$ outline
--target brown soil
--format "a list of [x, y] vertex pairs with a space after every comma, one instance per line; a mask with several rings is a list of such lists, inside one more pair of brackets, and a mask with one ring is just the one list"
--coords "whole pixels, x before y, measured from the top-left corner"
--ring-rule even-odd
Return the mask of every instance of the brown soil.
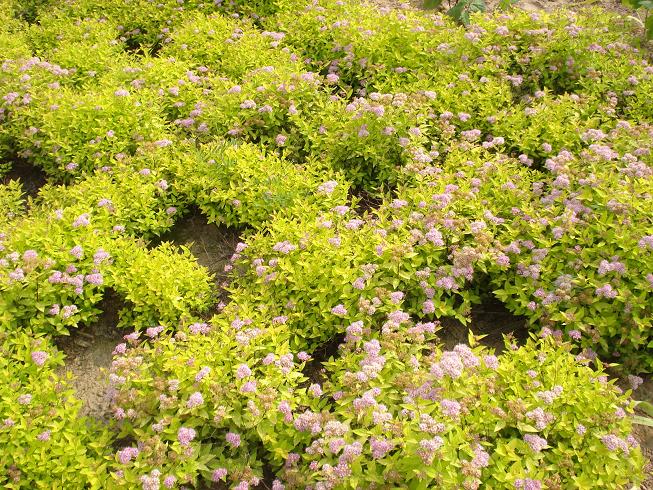
[[55, 341], [58, 348], [63, 351], [66, 356], [66, 363], [60, 370], [59, 374], [63, 376], [69, 373], [73, 375], [71, 383], [76, 392], [76, 396], [83, 402], [81, 414], [92, 417], [99, 420], [108, 421], [110, 416], [110, 399], [108, 393], [108, 373], [112, 360], [112, 353], [116, 345], [123, 341], [123, 336], [130, 331], [116, 328], [118, 320], [118, 312], [123, 306], [115, 294], [108, 293], [98, 307], [104, 312], [94, 324], [87, 326], [81, 326], [75, 330], [67, 337], [58, 337]]
[[518, 345], [522, 345], [528, 337], [529, 330], [526, 319], [515, 315], [508, 311], [502, 303], [494, 299], [490, 299], [481, 304], [472, 306], [471, 321], [467, 326], [453, 319], [447, 318], [441, 319], [442, 329], [438, 333], [446, 349], [452, 349], [455, 345], [468, 343], [468, 334], [470, 330], [476, 335], [485, 335], [479, 342], [499, 353], [505, 350], [504, 335], [512, 339]]
[[194, 209], [190, 214], [177, 222], [171, 230], [152, 243], [154, 246], [164, 241], [188, 247], [191, 252], [197, 259], [199, 264], [207, 268], [209, 272], [215, 276], [216, 287], [221, 288], [225, 286], [228, 275], [224, 270], [234, 252], [243, 230], [208, 223], [205, 217]]

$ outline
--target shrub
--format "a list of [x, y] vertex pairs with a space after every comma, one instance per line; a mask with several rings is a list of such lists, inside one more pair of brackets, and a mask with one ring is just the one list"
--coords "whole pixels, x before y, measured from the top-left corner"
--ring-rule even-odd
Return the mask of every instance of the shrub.
[[102, 79], [100, 83], [105, 86], [127, 87], [136, 94], [142, 94], [146, 97], [155, 97], [157, 102], [168, 122], [181, 126], [181, 122], [204, 105], [203, 101], [210, 92], [211, 87], [208, 67], [197, 67], [193, 62], [186, 62], [172, 58], [149, 57], [143, 56], [138, 63], [127, 63], [115, 66], [113, 70]]
[[[379, 335], [372, 326], [364, 326], [362, 331], [373, 332], [341, 346], [340, 358], [326, 363], [328, 381], [322, 384], [322, 399], [329, 409], [295, 415], [294, 426], [305, 433], [308, 440], [295, 450], [298, 457], [281, 471], [290, 488], [352, 488], [359, 485], [454, 488], [520, 488], [528, 481], [546, 488], [569, 484], [591, 487], [599, 478], [606, 488], [619, 488], [641, 478], [641, 456], [626, 414], [632, 410], [632, 402], [607, 377], [600, 368], [596, 371], [575, 360], [569, 345], [549, 339], [528, 342], [524, 347], [510, 349], [498, 358], [479, 346], [458, 345], [451, 351], [442, 351], [431, 342], [428, 324], [400, 325], [388, 319]], [[299, 426], [301, 418], [318, 426]]]
[[0, 373], [5, 381], [0, 388], [0, 456], [2, 460], [0, 482], [4, 488], [13, 489], [52, 488], [85, 488], [98, 489], [105, 488], [108, 483], [106, 452], [111, 443], [111, 438], [107, 430], [79, 414], [81, 402], [75, 398], [65, 379], [61, 379], [54, 371], [63, 364], [62, 354], [52, 347], [45, 338], [24, 332], [0, 334], [2, 343], [0, 361]]
[[[197, 66], [202, 65], [220, 74], [231, 78], [238, 79], [251, 70], [267, 66], [290, 65], [290, 53], [278, 47], [280, 43], [274, 33], [262, 33], [246, 21], [234, 20], [218, 14], [209, 16], [198, 14], [185, 19], [184, 23], [171, 33], [171, 40], [161, 51], [160, 56], [172, 57], [185, 61], [191, 61]], [[295, 63], [296, 69], [300, 68], [299, 63]]]
[[11, 180], [6, 184], [0, 185], [0, 207], [3, 211], [3, 213], [0, 217], [0, 225], [4, 228], [6, 224], [20, 216], [24, 213], [25, 209], [22, 186], [19, 181]]
[[196, 148], [188, 146], [179, 148], [179, 155], [170, 159], [166, 166], [173, 177], [173, 185], [188, 201], [197, 205], [210, 222], [232, 226], [247, 225], [260, 228], [277, 212], [286, 210], [302, 203], [311, 208], [327, 210], [347, 201], [348, 185], [343, 179], [311, 162], [303, 166], [295, 165], [273, 154], [265, 154], [251, 144], [232, 145], [216, 142]]
[[283, 425], [282, 417], [276, 410], [281, 401], [294, 407], [296, 397], [301, 391], [296, 388], [303, 378], [300, 371], [304, 363], [294, 357], [276, 337], [274, 332], [285, 328], [269, 318], [249, 327], [246, 319], [242, 329], [233, 326], [243, 323], [238, 317], [223, 316], [209, 323], [193, 323], [179, 330], [174, 336], [164, 333], [154, 335], [154, 339], [137, 340], [137, 336], [129, 336], [128, 345], [118, 346], [123, 353], [114, 360], [111, 377], [116, 389], [114, 400], [114, 415], [121, 425], [121, 434], [135, 439], [134, 443], [117, 451], [113, 475], [119, 486], [134, 486], [146, 478], [175, 485], [196, 484], [200, 481], [243, 481], [256, 485], [262, 478], [261, 442], [273, 437]]
[[0, 287], [2, 291], [0, 298], [0, 329], [7, 332], [26, 329], [40, 333], [51, 333], [66, 334], [69, 327], [93, 321], [100, 311], [95, 307], [101, 298], [104, 281], [103, 274], [108, 259], [102, 247], [105, 243], [100, 237], [88, 232], [85, 225], [88, 215], [75, 215], [73, 210], [36, 219], [25, 218], [13, 221], [4, 230], [2, 238], [3, 257], [0, 263]]
[[27, 38], [35, 56], [57, 65], [70, 72], [69, 82], [77, 85], [92, 84], [103, 74], [111, 70], [113, 65], [128, 62], [129, 58], [125, 53], [121, 44], [117, 39], [118, 31], [104, 19], [86, 19], [75, 22], [71, 22], [69, 18], [55, 14], [41, 15], [37, 25], [32, 25], [27, 32]]
[[[650, 213], [646, 193], [649, 168], [640, 158], [648, 160], [650, 152], [638, 142], [640, 131], [648, 135], [648, 128], [634, 128], [621, 124], [620, 128], [607, 134], [597, 130], [589, 130], [581, 135], [591, 149], [581, 152], [582, 160], [565, 151], [547, 160], [545, 165], [550, 174], [528, 170], [515, 161], [499, 155], [488, 161], [487, 150], [465, 146], [451, 150], [442, 166], [408, 170], [409, 183], [398, 191], [398, 198], [407, 204], [392, 212], [390, 219], [410, 219], [416, 211], [418, 221], [437, 224], [443, 241], [460, 249], [485, 254], [477, 266], [491, 284], [494, 294], [514, 312], [529, 317], [534, 324], [559, 326], [572, 335], [584, 337], [583, 346], [600, 350], [603, 355], [621, 357], [627, 366], [646, 365], [646, 350], [650, 340], [646, 334], [649, 328], [650, 280], [636, 271], [649, 270], [648, 237], [652, 232], [646, 218]], [[629, 144], [623, 147], [625, 133]]]
[[133, 326], [137, 328], [154, 327], [161, 323], [168, 326], [176, 326], [179, 321], [207, 311], [213, 302], [212, 282], [207, 270], [197, 264], [196, 259], [186, 247], [176, 247], [166, 242], [150, 250], [145, 250], [140, 243], [130, 240], [117, 240], [114, 244], [117, 258], [108, 272], [108, 281], [116, 292], [122, 296], [129, 305], [119, 312], [121, 326]]
[[361, 187], [369, 192], [376, 193], [393, 186], [397, 180], [398, 168], [412, 161], [431, 161], [433, 158], [424, 146], [426, 142], [423, 129], [425, 121], [424, 115], [419, 115], [407, 102], [408, 97], [404, 93], [388, 94], [371, 93], [369, 98], [357, 98], [348, 104], [340, 100], [322, 107], [307, 119], [302, 115], [296, 116], [297, 124], [304, 135], [308, 153], [325, 160], [335, 169], [342, 171], [354, 186]]
[[214, 79], [213, 92], [207, 99], [199, 117], [190, 120], [193, 135], [202, 141], [215, 135], [226, 138], [237, 138], [286, 150], [293, 159], [299, 162], [306, 156], [306, 140], [304, 120], [321, 111], [329, 102], [328, 94], [320, 88], [324, 81], [314, 73], [296, 70], [293, 62], [292, 64], [257, 68], [247, 73], [240, 83], [224, 79]]
[[[159, 272], [151, 269], [148, 252], [129, 235], [153, 236], [172, 226], [176, 208], [168, 205], [176, 202], [170, 192], [166, 192], [167, 184], [153, 171], [136, 171], [126, 166], [118, 166], [110, 172], [100, 172], [79, 184], [66, 187], [46, 186], [41, 189], [40, 196], [26, 216], [6, 221], [2, 229], [2, 260], [0, 264], [0, 284], [2, 288], [0, 326], [7, 331], [29, 327], [35, 331], [67, 334], [68, 328], [93, 322], [101, 311], [96, 308], [105, 287], [114, 286], [130, 298], [131, 290], [120, 279], [114, 283], [112, 277], [122, 278], [129, 271], [130, 276], [154, 283]], [[187, 255], [177, 256], [169, 249], [159, 254], [152, 252], [152, 258], [160, 265], [170, 255], [166, 269], [174, 277], [174, 269], [188, 267], [191, 281], [199, 281], [194, 291], [198, 296], [186, 301], [177, 299], [178, 290], [164, 286], [152, 293], [169, 297], [166, 315], [175, 308], [169, 303], [185, 305], [201, 303], [201, 295], [207, 296], [208, 278], [194, 263], [184, 260]], [[138, 304], [144, 312], [156, 306], [143, 297]], [[18, 199], [19, 188], [11, 185], [6, 199]], [[177, 282], [184, 283], [183, 275]], [[12, 207], [21, 201], [13, 201]]]
[[67, 179], [81, 172], [88, 172], [135, 153], [136, 149], [143, 143], [165, 139], [165, 124], [156, 101], [144, 94], [131, 93], [127, 88], [121, 87], [106, 89], [96, 92], [89, 91], [81, 93], [64, 87], [45, 89], [37, 104], [29, 104], [21, 113], [21, 122], [13, 127], [13, 135], [21, 154], [43, 168], [48, 174], [61, 179]]
[[38, 205], [40, 210], [31, 214], [36, 215], [49, 209], [76, 209], [78, 214], [87, 213], [94, 227], [113, 234], [123, 233], [134, 236], [146, 238], [159, 235], [168, 230], [183, 211], [183, 207], [161, 172], [145, 166], [148, 162], [140, 156], [100, 170], [78, 183], [70, 186], [47, 185], [40, 189]]

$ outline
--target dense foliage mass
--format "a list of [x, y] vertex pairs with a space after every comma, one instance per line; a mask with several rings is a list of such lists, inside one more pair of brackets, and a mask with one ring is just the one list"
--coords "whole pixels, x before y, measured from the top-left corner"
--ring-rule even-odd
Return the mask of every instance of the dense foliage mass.
[[[8, 173], [19, 158], [44, 171], [50, 182], [33, 198], [25, 198], [20, 182], [6, 179], [0, 187], [0, 386], [0, 485], [7, 488], [187, 488], [223, 482], [236, 489], [253, 488], [267, 478], [272, 489], [399, 488], [496, 489], [631, 488], [642, 480], [642, 454], [631, 432], [632, 399], [607, 376], [603, 361], [617, 361], [625, 372], [653, 372], [653, 66], [628, 25], [605, 11], [477, 15], [467, 29], [440, 14], [381, 9], [347, 0], [179, 0], [0, 0], [0, 176]], [[113, 421], [107, 428], [78, 415], [80, 404], [56, 369], [63, 362], [51, 339], [94, 322], [109, 291], [126, 303], [118, 317], [126, 338], [115, 349], [109, 379]], [[491, 295], [531, 323], [534, 334], [521, 346], [508, 336], [504, 353], [492, 352], [470, 333], [469, 342], [446, 350], [439, 339], [441, 317], [469, 322], [471, 307]], [[187, 249], [157, 239], [187, 213], [200, 211], [209, 222], [245, 230], [226, 268], [228, 303], [213, 278]], [[338, 345], [328, 360], [319, 357], [327, 345]]]

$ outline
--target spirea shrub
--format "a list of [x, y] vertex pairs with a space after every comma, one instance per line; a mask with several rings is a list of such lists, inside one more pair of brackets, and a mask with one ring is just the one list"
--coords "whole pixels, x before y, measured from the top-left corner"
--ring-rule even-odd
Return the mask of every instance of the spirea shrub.
[[128, 62], [129, 58], [122, 45], [118, 40], [118, 30], [105, 19], [87, 19], [73, 22], [67, 17], [55, 14], [39, 16], [39, 23], [31, 26], [27, 32], [28, 40], [34, 55], [58, 65], [69, 72], [68, 83], [85, 84], [92, 84], [105, 73], [111, 70], [113, 65], [117, 65]]
[[282, 320], [234, 318], [231, 304], [222, 316], [209, 323], [194, 323], [174, 335], [142, 340], [132, 334], [119, 350], [111, 378], [116, 388], [114, 412], [126, 435], [136, 436], [136, 443], [117, 450], [114, 476], [120, 482], [137, 482], [147, 478], [176, 485], [197, 481], [225, 481], [244, 487], [260, 482], [261, 457], [271, 462], [279, 482], [289, 488], [346, 488], [383, 486], [388, 483], [413, 488], [478, 488], [486, 484], [499, 488], [520, 488], [527, 480], [542, 488], [571, 483], [587, 488], [600, 479], [607, 488], [618, 488], [639, 478], [642, 459], [627, 416], [633, 404], [604, 374], [575, 359], [570, 345], [550, 336], [519, 348], [511, 344], [505, 354], [497, 357], [474, 342], [443, 352], [436, 340], [437, 323], [414, 323], [399, 310], [387, 315], [383, 324], [353, 322], [337, 359], [326, 362], [324, 372], [309, 387], [299, 370], [310, 357], [301, 351], [294, 356], [274, 337], [288, 326]]
[[106, 458], [111, 439], [109, 432], [94, 421], [80, 415], [81, 402], [75, 398], [67, 380], [56, 374], [57, 368], [63, 365], [63, 356], [43, 337], [23, 332], [0, 333], [0, 374], [4, 379], [0, 392], [0, 484], [7, 489], [59, 488], [83, 488], [100, 489], [109, 484]]
[[[175, 323], [182, 316], [206, 307], [210, 297], [210, 280], [206, 271], [198, 266], [187, 251], [180, 253], [173, 247], [167, 246], [149, 251], [133, 236], [148, 237], [159, 234], [171, 226], [178, 211], [174, 204], [178, 201], [168, 188], [168, 184], [157, 172], [131, 162], [140, 169], [120, 165], [97, 173], [78, 184], [66, 187], [48, 185], [42, 188], [38, 200], [33, 202], [28, 214], [7, 219], [1, 230], [0, 251], [2, 255], [0, 278], [3, 293], [0, 297], [2, 330], [11, 330], [29, 327], [35, 331], [65, 334], [68, 328], [92, 322], [100, 311], [96, 306], [107, 287], [113, 287], [134, 305], [129, 317], [136, 325], [154, 323], [152, 309], [161, 308], [161, 320]], [[10, 184], [7, 188], [7, 205], [10, 211], [21, 202], [18, 188]], [[152, 296], [134, 295], [134, 286], [127, 278], [149, 284]], [[171, 275], [164, 280], [159, 267]]]
[[55, 84], [44, 90], [38, 100], [23, 107], [20, 113], [20, 122], [16, 121], [13, 136], [20, 155], [30, 159], [45, 170], [48, 174], [59, 179], [70, 179], [81, 173], [91, 171], [133, 154], [145, 142], [152, 142], [165, 139], [165, 121], [154, 97], [132, 91], [127, 87], [110, 87], [97, 92], [79, 92]]
[[0, 263], [0, 329], [8, 332], [28, 328], [34, 332], [66, 334], [68, 328], [93, 321], [100, 311], [95, 305], [100, 301], [104, 287], [104, 273], [111, 256], [103, 247], [105, 242], [101, 237], [87, 231], [86, 227], [90, 224], [88, 214], [75, 215], [59, 211], [38, 219], [25, 218], [12, 221], [2, 231], [0, 246], [2, 257]]
[[[199, 14], [190, 17], [181, 25], [171, 33], [171, 41], [161, 51], [159, 56], [191, 61], [195, 64], [204, 66], [220, 74], [237, 80], [250, 70], [267, 66], [276, 66], [290, 63], [291, 53], [280, 48], [283, 35], [276, 33], [263, 33], [248, 22], [233, 19], [218, 14], [209, 16]], [[295, 60], [296, 69], [302, 68], [300, 64]]]
[[180, 147], [167, 164], [165, 169], [172, 175], [174, 188], [188, 201], [196, 204], [210, 222], [235, 226], [247, 225], [259, 228], [273, 218], [274, 214], [302, 204], [310, 208], [327, 210], [346, 203], [349, 189], [348, 182], [338, 175], [312, 161], [302, 165], [296, 165], [272, 153], [265, 154], [252, 144], [234, 145], [216, 142], [196, 148], [188, 145]]
[[433, 325], [419, 323], [399, 325], [389, 317], [379, 334], [373, 326], [363, 324], [361, 336], [353, 336], [340, 348], [339, 357], [325, 364], [327, 381], [314, 389], [329, 409], [295, 414], [293, 425], [309, 439], [280, 472], [288, 488], [381, 488], [388, 485], [409, 488], [552, 488], [571, 484], [580, 488], [590, 488], [599, 480], [605, 488], [619, 488], [633, 481], [642, 461], [627, 415], [633, 404], [600, 370], [594, 370], [575, 360], [569, 345], [550, 338], [511, 348], [498, 357], [470, 340], [471, 348], [463, 343], [443, 352], [433, 341]]
[[0, 227], [4, 227], [6, 224], [20, 216], [25, 212], [25, 202], [22, 185], [18, 180], [11, 180], [6, 184], [0, 185], [0, 209], [4, 210], [0, 216]]
[[162, 483], [169, 488], [200, 481], [226, 481], [255, 485], [261, 482], [263, 457], [261, 444], [271, 442], [279, 448], [276, 458], [279, 462], [293, 445], [292, 431], [284, 440], [284, 415], [277, 410], [280, 405], [293, 409], [302, 390], [299, 386], [304, 379], [301, 370], [307, 357], [294, 355], [276, 335], [287, 328], [279, 320], [258, 316], [255, 323], [250, 319], [227, 313], [207, 323], [196, 321], [178, 330], [174, 336], [156, 329], [149, 329], [143, 334], [126, 335], [126, 343], [117, 346], [110, 379], [114, 388], [113, 413], [121, 428], [121, 434], [134, 441], [116, 452], [112, 475], [117, 485], [129, 487], [137, 485], [146, 478]]
[[[650, 231], [648, 201], [650, 167], [645, 163], [650, 157], [648, 146], [640, 137], [649, 132], [649, 128], [633, 128], [623, 125], [608, 134], [598, 130], [587, 130], [580, 139], [600, 138], [601, 143], [591, 143], [581, 161], [565, 150], [545, 161], [546, 173], [528, 169], [517, 160], [500, 155], [488, 159], [487, 149], [466, 146], [450, 151], [442, 167], [411, 168], [407, 170], [408, 186], [399, 188], [397, 195], [401, 205], [389, 205], [392, 218], [429, 223], [442, 235], [441, 241], [472, 253], [485, 253], [478, 267], [489, 277], [495, 295], [512, 310], [528, 317], [536, 324], [560, 327], [575, 336], [583, 336], [583, 346], [620, 358], [628, 365], [646, 357], [650, 347], [649, 326], [651, 289], [650, 278], [639, 273], [651, 269], [647, 244]], [[625, 134], [629, 143], [623, 147]], [[605, 161], [614, 162], [606, 168]], [[596, 355], [590, 349], [586, 355]]]
[[[243, 490], [273, 478], [272, 489], [309, 488], [631, 488], [642, 480], [642, 455], [631, 433], [632, 401], [609, 380], [601, 360], [619, 361], [621, 370], [651, 370], [652, 227], [651, 62], [621, 18], [597, 9], [587, 13], [510, 11], [475, 16], [468, 27], [454, 25], [442, 15], [335, 0], [217, 1], [84, 0], [22, 3], [0, 0], [0, 40], [5, 48], [0, 66], [0, 154], [4, 169], [17, 157], [44, 169], [50, 180], [33, 199], [24, 200], [20, 186], [7, 180], [0, 187], [0, 370], [7, 380], [0, 391], [0, 481], [7, 488], [178, 488], [226, 485]], [[79, 405], [53, 371], [62, 359], [42, 335], [66, 334], [97, 320], [101, 298], [111, 290], [126, 302], [118, 323], [126, 329], [108, 374], [115, 438], [79, 417]], [[490, 352], [471, 334], [468, 343], [445, 351], [439, 342], [441, 317], [469, 322], [471, 307], [492, 295], [531, 323], [536, 334], [521, 347], [509, 336], [503, 353]], [[198, 209], [209, 221], [246, 229], [227, 264], [219, 286], [186, 248], [156, 240], [190, 209]]]
[[[137, 63], [129, 62], [119, 65], [112, 66], [113, 70], [101, 79], [100, 83], [108, 87], [119, 86], [128, 87], [130, 91], [149, 97], [154, 97], [157, 103], [162, 109], [166, 120], [177, 128], [186, 128], [189, 124], [188, 119], [199, 115], [204, 104], [203, 100], [211, 93], [212, 84], [209, 79], [211, 72], [207, 67], [174, 58], [152, 57], [143, 56]], [[153, 142], [159, 146], [167, 143], [167, 137]]]
[[175, 191], [165, 178], [165, 174], [155, 168], [148, 168], [149, 159], [142, 157], [137, 157], [99, 170], [92, 175], [74, 185], [65, 186], [47, 185], [40, 189], [38, 205], [42, 209], [76, 209], [79, 214], [87, 213], [94, 227], [105, 231], [114, 236], [123, 234], [146, 238], [158, 235], [168, 230], [183, 211], [183, 206]]
[[168, 326], [176, 326], [180, 320], [205, 312], [213, 303], [213, 281], [207, 270], [198, 264], [196, 259], [187, 248], [175, 246], [167, 242], [149, 250], [144, 249], [141, 243], [131, 240], [117, 240], [113, 243], [118, 258], [108, 272], [109, 282], [116, 292], [127, 302], [127, 306], [119, 312], [121, 326], [148, 327], [158, 328], [158, 322]]

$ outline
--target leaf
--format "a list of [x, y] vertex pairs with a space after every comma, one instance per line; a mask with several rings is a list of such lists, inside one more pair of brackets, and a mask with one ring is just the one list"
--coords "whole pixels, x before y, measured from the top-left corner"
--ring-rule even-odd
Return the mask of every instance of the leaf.
[[435, 9], [439, 7], [442, 3], [443, 0], [424, 0], [424, 8], [427, 9]]
[[[646, 39], [649, 40], [653, 40], [653, 13], [649, 13], [646, 20], [645, 25], [645, 31]], [[651, 7], [648, 8], [653, 9], [653, 1], [648, 3], [652, 3]]]
[[517, 0], [499, 0], [499, 2], [498, 6], [500, 10], [507, 10], [519, 1]]
[[633, 415], [632, 418], [633, 423], [650, 427], [653, 427], [653, 418], [636, 415]]
[[470, 19], [470, 14], [476, 12], [481, 12], [485, 11], [486, 7], [484, 0], [460, 0], [457, 4], [448, 11], [447, 14], [459, 22], [466, 26], [469, 25]]
[[652, 417], [653, 417], [653, 406], [650, 402], [642, 401], [637, 401], [636, 403], [636, 407]]

